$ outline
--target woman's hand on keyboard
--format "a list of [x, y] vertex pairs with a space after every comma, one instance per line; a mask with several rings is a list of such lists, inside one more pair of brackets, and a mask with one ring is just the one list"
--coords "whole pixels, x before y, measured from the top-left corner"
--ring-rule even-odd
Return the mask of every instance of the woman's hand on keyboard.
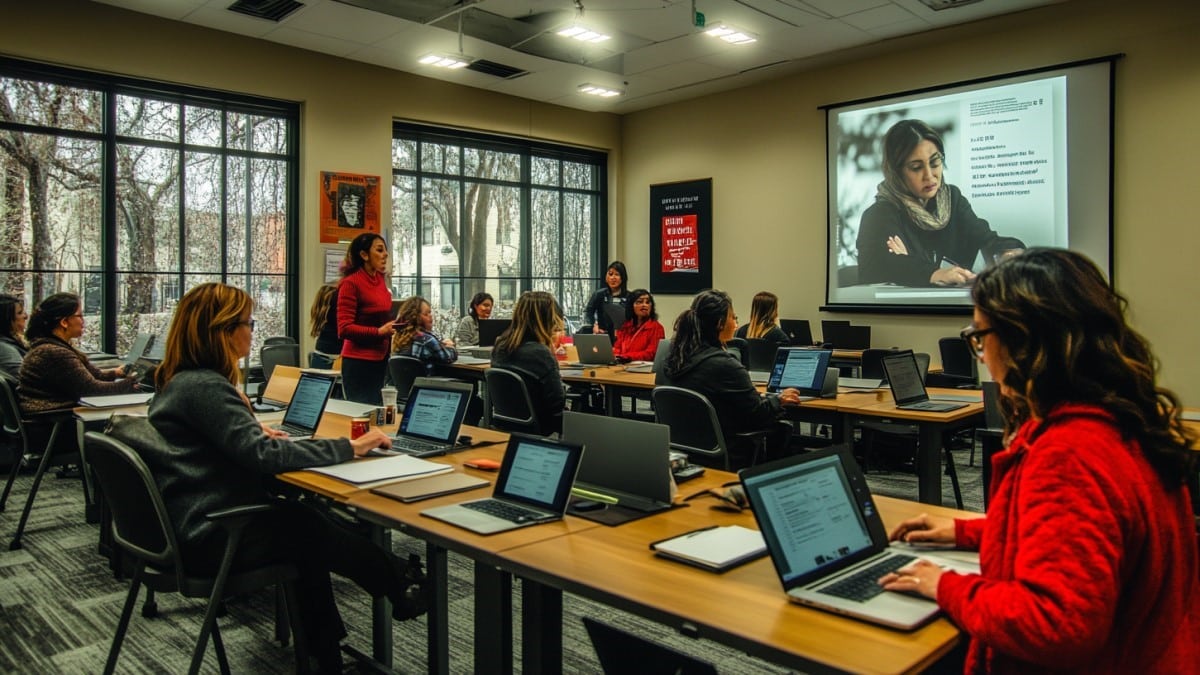
[[267, 423], [262, 423], [262, 428], [265, 434], [269, 437], [274, 438], [286, 439], [290, 437], [285, 431], [274, 428]]
[[917, 593], [932, 600], [937, 601], [937, 588], [944, 570], [934, 563], [924, 560], [917, 561], [897, 571], [884, 575], [879, 581], [885, 590], [902, 592]]
[[900, 541], [913, 544], [925, 543], [930, 544], [954, 544], [956, 540], [955, 526], [952, 519], [921, 514], [917, 517], [901, 522], [889, 535], [889, 541]]

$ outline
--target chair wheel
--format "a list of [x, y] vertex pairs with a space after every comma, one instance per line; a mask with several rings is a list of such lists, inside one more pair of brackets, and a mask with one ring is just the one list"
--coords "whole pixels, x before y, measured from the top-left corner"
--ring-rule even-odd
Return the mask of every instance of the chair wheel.
[[15, 539], [10, 543], [9, 550], [14, 551], [22, 549], [22, 543], [20, 539]]
[[157, 604], [153, 602], [147, 602], [143, 605], [142, 612], [142, 616], [145, 618], [155, 618], [158, 614]]

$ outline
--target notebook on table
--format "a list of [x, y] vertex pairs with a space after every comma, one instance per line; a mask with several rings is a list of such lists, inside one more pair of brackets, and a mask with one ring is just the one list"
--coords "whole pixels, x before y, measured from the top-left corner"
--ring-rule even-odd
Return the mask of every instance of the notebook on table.
[[513, 433], [510, 438], [491, 498], [464, 502], [423, 510], [420, 514], [481, 534], [492, 534], [561, 519], [566, 509], [571, 490], [584, 449], [584, 445]]
[[968, 403], [936, 400], [930, 398], [924, 384], [913, 352], [905, 351], [883, 357], [882, 364], [897, 407], [904, 410], [915, 410], [931, 412], [947, 412], [966, 407]]
[[579, 361], [567, 364], [571, 366], [580, 366], [595, 365], [604, 366], [616, 364], [611, 338], [606, 334], [575, 334], [574, 343], [576, 347]]
[[452, 381], [426, 381], [419, 384], [415, 383], [409, 394], [396, 434], [393, 438], [391, 454], [406, 454], [419, 457], [425, 457], [445, 454], [459, 446], [458, 441], [459, 434], [473, 390], [471, 384]]
[[493, 347], [499, 335], [511, 325], [511, 319], [478, 319], [479, 339], [479, 347]]
[[835, 398], [837, 394], [837, 369], [828, 367], [832, 351], [804, 348], [785, 347], [777, 350], [775, 362], [767, 382], [767, 392], [777, 393], [790, 387], [799, 390], [802, 400], [810, 400], [818, 398]]
[[669, 509], [671, 505], [670, 428], [666, 425], [615, 417], [566, 411], [563, 415], [562, 438], [566, 441], [588, 446], [588, 451], [581, 461], [575, 480], [575, 494], [586, 499], [595, 499], [637, 511], [634, 516]]
[[654, 358], [651, 364], [628, 366], [625, 372], [636, 373], [657, 373], [662, 371], [669, 355], [671, 342], [670, 338], [663, 338], [658, 341]]
[[741, 481], [779, 579], [790, 601], [904, 630], [912, 630], [938, 614], [938, 604], [929, 599], [884, 590], [877, 582], [884, 574], [905, 567], [919, 557], [965, 572], [978, 572], [977, 563], [963, 562], [961, 552], [941, 557], [927, 550], [917, 551], [905, 544], [889, 545], [887, 534], [864, 477], [847, 445], [839, 445], [742, 470]]
[[318, 427], [336, 380], [333, 376], [301, 371], [294, 394], [281, 423], [272, 427], [285, 432], [292, 438], [299, 440], [313, 437]]

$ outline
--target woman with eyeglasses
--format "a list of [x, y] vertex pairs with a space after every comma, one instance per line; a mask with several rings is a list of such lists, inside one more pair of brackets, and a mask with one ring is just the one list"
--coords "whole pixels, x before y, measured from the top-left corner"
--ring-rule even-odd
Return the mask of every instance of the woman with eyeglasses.
[[977, 217], [959, 188], [944, 182], [945, 150], [941, 134], [921, 120], [903, 120], [891, 126], [884, 138], [881, 162], [884, 179], [878, 186], [874, 204], [865, 210], [860, 221], [857, 240], [858, 283], [892, 283], [909, 287], [969, 285], [975, 277], [973, 270], [977, 257], [983, 252], [985, 267], [1026, 247], [1020, 240], [995, 234], [986, 220]]
[[23, 302], [17, 297], [6, 294], [0, 294], [0, 372], [10, 375], [14, 380], [18, 377], [21, 364], [29, 347], [24, 336], [27, 320]]
[[1196, 477], [1196, 437], [1182, 425], [1177, 397], [1156, 384], [1156, 360], [1147, 341], [1126, 322], [1126, 300], [1113, 290], [1094, 263], [1078, 253], [1054, 249], [1032, 249], [980, 273], [972, 292], [975, 304], [973, 324], [964, 334], [999, 386], [1006, 417], [1006, 449], [993, 457], [992, 493], [986, 517], [954, 520], [924, 515], [899, 524], [890, 538], [917, 544], [947, 544], [980, 551], [981, 574], [959, 574], [922, 561], [880, 580], [888, 590], [916, 592], [937, 601], [952, 621], [971, 636], [965, 672], [1195, 673], [1200, 662], [1200, 566], [1197, 531], [1187, 482]]
[[180, 300], [167, 336], [164, 359], [154, 374], [158, 391], [149, 407], [149, 421], [173, 450], [166, 456], [140, 447], [140, 452], [154, 476], [172, 520], [183, 556], [197, 574], [215, 574], [222, 558], [225, 534], [206, 514], [218, 510], [254, 504], [271, 504], [274, 508], [249, 526], [234, 564], [235, 569], [285, 561], [299, 568], [299, 611], [310, 653], [317, 659], [320, 672], [340, 672], [339, 642], [346, 634], [334, 598], [329, 575], [333, 572], [350, 579], [373, 596], [386, 596], [392, 601], [394, 618], [410, 618], [423, 611], [424, 601], [407, 580], [414, 572], [407, 564], [353, 531], [335, 523], [305, 502], [274, 499], [265, 487], [277, 473], [346, 462], [379, 447], [390, 447], [389, 436], [374, 428], [354, 440], [343, 438], [296, 440], [258, 421], [239, 384], [238, 362], [251, 351], [253, 299], [243, 290], [214, 281], [194, 287]]
[[339, 284], [337, 302], [337, 326], [339, 336], [343, 339], [341, 372], [344, 396], [347, 400], [374, 405], [382, 404], [381, 391], [386, 378], [391, 338], [395, 332], [391, 290], [387, 284], [388, 248], [383, 237], [375, 233], [363, 233], [350, 242], [342, 269], [343, 278]]
[[73, 344], [83, 333], [85, 323], [79, 296], [71, 293], [56, 293], [44, 299], [29, 318], [26, 333], [31, 345], [20, 367], [18, 391], [22, 410], [27, 413], [33, 413], [74, 408], [81, 397], [131, 393], [137, 388], [136, 380], [126, 377], [124, 366], [103, 370], [96, 367]]

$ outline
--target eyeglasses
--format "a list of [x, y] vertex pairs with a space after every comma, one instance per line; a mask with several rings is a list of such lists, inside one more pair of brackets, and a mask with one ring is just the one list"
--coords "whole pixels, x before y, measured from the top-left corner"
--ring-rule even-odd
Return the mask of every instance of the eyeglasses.
[[976, 358], [982, 357], [984, 348], [983, 338], [987, 335], [995, 332], [993, 328], [980, 329], [971, 325], [963, 329], [960, 333], [961, 338], [965, 340]]
[[245, 325], [249, 326], [249, 327], [252, 332], [255, 330], [256, 322], [254, 319], [251, 319], [247, 321], [240, 321], [235, 324], [235, 326]]

